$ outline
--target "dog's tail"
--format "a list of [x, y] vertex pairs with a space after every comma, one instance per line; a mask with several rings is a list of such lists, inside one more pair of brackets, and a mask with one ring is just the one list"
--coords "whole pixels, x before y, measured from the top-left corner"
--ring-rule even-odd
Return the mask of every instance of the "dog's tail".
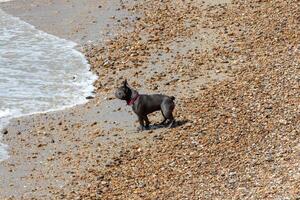
[[171, 100], [174, 101], [175, 99], [175, 97], [174, 96], [170, 96]]

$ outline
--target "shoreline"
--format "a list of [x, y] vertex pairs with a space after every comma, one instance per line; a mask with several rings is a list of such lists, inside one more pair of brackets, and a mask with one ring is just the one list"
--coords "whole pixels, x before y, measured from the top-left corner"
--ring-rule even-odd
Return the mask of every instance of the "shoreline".
[[[99, 99], [94, 98], [84, 103], [82, 103], [60, 109], [51, 110], [43, 112], [32, 113], [27, 115], [20, 116], [10, 119], [8, 125], [4, 127], [8, 132], [8, 134], [4, 135], [3, 140], [8, 146], [10, 157], [6, 160], [0, 163], [0, 175], [2, 177], [0, 184], [0, 194], [1, 198], [30, 198], [34, 197], [51, 198], [48, 188], [45, 187], [43, 191], [36, 191], [35, 188], [37, 179], [29, 180], [22, 180], [28, 175], [29, 170], [35, 170], [36, 165], [35, 161], [27, 163], [25, 162], [34, 154], [31, 148], [29, 153], [22, 152], [24, 148], [35, 144], [36, 141], [29, 141], [24, 144], [24, 140], [18, 141], [20, 139], [20, 135], [32, 134], [32, 130], [35, 130], [35, 119], [40, 119], [46, 116], [46, 119], [42, 119], [44, 123], [48, 123], [48, 118], [47, 116], [62, 117], [64, 122], [72, 117], [65, 117], [65, 115], [69, 115], [73, 116], [73, 112], [78, 112], [81, 116], [91, 104], [94, 106], [99, 104]], [[69, 41], [78, 43], [74, 49], [84, 55], [83, 48], [85, 44], [91, 44], [91, 40], [96, 41], [107, 40], [104, 38], [109, 38], [111, 33], [95, 35], [93, 32], [89, 35], [83, 31], [67, 33], [61, 33], [61, 24], [57, 20], [54, 24], [54, 29], [48, 32], [46, 23], [38, 19], [39, 12], [32, 16], [30, 16], [32, 11], [34, 10], [38, 11], [39, 6], [32, 9], [32, 3], [28, 2], [25, 6], [21, 2], [15, 1], [1, 3], [1, 9], [7, 12], [11, 15], [14, 15], [27, 23], [29, 23], [37, 29], [40, 29], [57, 37], [64, 38]], [[114, 23], [107, 17], [111, 14], [111, 11], [107, 11], [103, 13], [107, 19], [100, 25], [93, 24], [94, 27], [100, 29], [106, 29], [107, 27], [102, 24], [106, 22], [112, 26]], [[96, 114], [94, 113], [86, 117], [92, 124], [96, 123], [94, 119]], [[105, 6], [112, 6], [112, 9], [117, 9], [120, 5], [114, 1]], [[51, 186], [55, 180], [53, 179], [49, 182], [42, 180], [38, 181], [42, 185], [47, 184]], [[81, 9], [76, 0], [70, 3], [75, 4], [75, 8], [70, 8], [70, 11]], [[96, 2], [89, 2], [89, 6], [94, 6], [98, 7], [98, 1]], [[59, 125], [54, 125], [55, 126], [65, 126], [60, 120]], [[40, 130], [44, 129], [45, 125], [39, 125]], [[71, 29], [78, 25], [71, 25], [67, 28]], [[42, 1], [30, 1], [32, 2], [45, 3]], [[109, 125], [105, 130], [111, 129], [111, 125]], [[62, 132], [66, 131], [66, 128], [62, 128]], [[34, 155], [34, 160], [43, 160], [41, 159], [37, 159]], [[42, 147], [39, 142], [38, 144], [38, 148]], [[55, 9], [58, 7], [54, 4], [53, 8]], [[115, 15], [121, 18], [123, 14], [119, 15]], [[64, 6], [58, 9], [64, 10]], [[102, 18], [103, 14], [97, 14]], [[21, 125], [20, 121], [26, 122]], [[55, 19], [59, 20], [60, 15]], [[86, 10], [86, 14], [88, 14], [89, 10]], [[20, 166], [15, 166], [17, 162]], [[73, 122], [79, 119], [73, 119]], [[30, 128], [28, 128], [28, 124], [30, 124]], [[51, 129], [53, 131], [53, 123]], [[114, 149], [111, 154], [113, 156]], [[23, 156], [31, 156], [26, 158]], [[80, 124], [87, 123], [86, 121]], [[20, 144], [20, 147], [15, 146]], [[46, 12], [51, 13], [51, 11], [47, 11]], [[25, 15], [30, 14], [29, 17]], [[128, 120], [133, 119], [129, 117]]]
[[[101, 95], [101, 91], [96, 93], [96, 98], [89, 101], [89, 102], [79, 105], [71, 106], [68, 108], [55, 111], [46, 112], [28, 115], [12, 119], [7, 127], [9, 133], [5, 136], [5, 140], [11, 145], [10, 140], [15, 141], [12, 143], [18, 143], [18, 135], [25, 135], [32, 134], [32, 130], [36, 129], [34, 124], [28, 122], [36, 119], [40, 120], [44, 116], [64, 116], [70, 112], [72, 116], [75, 112], [80, 113], [77, 115], [82, 115], [82, 113], [85, 108], [89, 108], [90, 105], [95, 106], [94, 100], [95, 101], [99, 102], [99, 98], [97, 96]], [[120, 118], [115, 116], [109, 117], [105, 116], [105, 112], [102, 113], [100, 117], [105, 123], [97, 121], [97, 117], [93, 117], [87, 116], [90, 120], [90, 124], [96, 124], [98, 131], [103, 132], [107, 132], [106, 135], [108, 136], [101, 136], [114, 141], [115, 139], [115, 134], [111, 135], [111, 131], [116, 130], [115, 125], [114, 119], [120, 120], [124, 128], [121, 132], [131, 132], [132, 135], [126, 136], [126, 140], [122, 141], [118, 141], [118, 143], [129, 143], [124, 146], [130, 145], [128, 144], [138, 145], [140, 142], [149, 144], [152, 143], [146, 136], [149, 133], [137, 133], [134, 127], [129, 127], [132, 125], [127, 123], [135, 120], [134, 116], [130, 113], [128, 113], [130, 109], [126, 108]], [[4, 166], [0, 166], [0, 172], [2, 177], [9, 171], [13, 168], [12, 173], [18, 174], [6, 179], [1, 183], [3, 186], [8, 185], [13, 189], [12, 191], [8, 190], [5, 191], [4, 195], [8, 197], [12, 195], [12, 197], [16, 198], [20, 195], [25, 198], [29, 198], [32, 194], [37, 195], [34, 189], [29, 193], [23, 193], [33, 186], [33, 182], [29, 181], [18, 183], [14, 181], [26, 176], [27, 171], [31, 169], [36, 169], [36, 164], [26, 164], [24, 165], [19, 162], [18, 157], [15, 157], [15, 150], [12, 150], [11, 158], [4, 162]], [[113, 163], [114, 156], [116, 156], [119, 150], [114, 149], [110, 149], [108, 153], [112, 155], [106, 155], [107, 158], [100, 162], [104, 165], [111, 165], [107, 163]], [[118, 111], [122, 106], [122, 102], [118, 102], [114, 100], [113, 104], [112, 102], [105, 103], [109, 105], [100, 106], [101, 111], [105, 106], [111, 107], [115, 107]], [[47, 125], [39, 125], [37, 126], [39, 130], [38, 133], [43, 133], [47, 126], [49, 124], [51, 128], [47, 131], [53, 130], [52, 126], [56, 126], [48, 122], [47, 121]], [[41, 198], [50, 198], [49, 193], [45, 190], [39, 192], [38, 196]], [[24, 144], [32, 146], [35, 142], [29, 141]], [[109, 94], [106, 98], [102, 98], [102, 102], [105, 99], [110, 99], [113, 97]], [[153, 137], [158, 134], [159, 134], [164, 130], [159, 130], [155, 132]], [[14, 6], [19, 3], [14, 1], [15, 2], [7, 2], [10, 3]], [[26, 127], [29, 125], [21, 126], [23, 121], [23, 125], [24, 124], [28, 123], [31, 128]], [[10, 14], [16, 14], [13, 7]], [[16, 165], [17, 162], [20, 165], [18, 170], [18, 167], [11, 167]], [[15, 192], [15, 187], [18, 187], [19, 189], [18, 193]], [[31, 157], [30, 153], [24, 155], [30, 156], [26, 158], [28, 159]], [[64, 117], [64, 120], [70, 120], [69, 117]], [[120, 140], [124, 139], [120, 136], [116, 136], [120, 138], [116, 140]], [[43, 148], [44, 144], [39, 144], [37, 145]], [[33, 154], [35, 155], [38, 153], [34, 149]], [[22, 20], [26, 20], [26, 17], [21, 17]], [[17, 136], [10, 137], [8, 136], [16, 134]], [[20, 185], [24, 185], [24, 188], [21, 189]], [[33, 156], [34, 160], [39, 160], [34, 156]], [[64, 130], [59, 130], [64, 132], [65, 128], [61, 128]], [[48, 184], [52, 185], [51, 180]], [[9, 9], [6, 8], [5, 11], [9, 11]], [[64, 122], [63, 124], [58, 126], [64, 126]], [[93, 125], [89, 125], [94, 129]], [[20, 140], [24, 142], [24, 138]], [[82, 42], [81, 45], [85, 45]], [[96, 105], [100, 105], [97, 102]], [[125, 116], [129, 114], [131, 116]], [[85, 122], [83, 124], [89, 124]], [[60, 162], [58, 159], [56, 162]], [[39, 26], [35, 28], [40, 28]], [[99, 116], [99, 111], [97, 113]], [[105, 148], [110, 148], [109, 146]], [[46, 178], [43, 182], [47, 180]], [[44, 185], [42, 182], [40, 184]], [[19, 12], [17, 8], [17, 12]], [[45, 120], [41, 120], [42, 122]], [[98, 128], [99, 126], [102, 128]], [[111, 142], [107, 143], [110, 144]], [[61, 124], [61, 122], [58, 123]], [[20, 137], [23, 138], [23, 136]], [[45, 162], [41, 161], [39, 162]], [[40, 160], [44, 159], [39, 159]]]
[[[75, 106], [80, 105], [87, 103], [88, 99], [86, 97], [92, 96], [94, 92], [94, 87], [92, 82], [89, 86], [88, 83], [90, 81], [94, 82], [97, 78], [96, 75], [92, 74], [89, 80], [85, 83], [83, 84], [88, 85], [84, 90], [84, 97], [80, 97], [80, 100], [75, 101], [68, 105], [63, 106], [63, 105], [57, 107], [42, 111], [36, 111], [29, 113], [25, 113], [19, 114], [9, 113], [5, 115], [4, 115], [0, 117], [5, 117], [0, 125], [1, 138], [0, 139], [2, 138], [2, 133], [7, 132], [6, 128], [9, 124], [12, 119], [16, 119], [33, 115], [40, 114], [62, 110], [64, 110]], [[82, 64], [86, 66], [87, 68], [87, 72], [91, 71], [91, 68], [83, 52], [78, 50], [80, 46], [76, 43], [72, 41], [66, 39], [60, 38], [54, 35], [49, 34], [41, 30], [35, 29], [37, 28], [33, 25], [21, 20], [19, 17], [11, 16], [13, 15], [7, 14], [12, 18], [13, 18], [18, 21], [22, 21], [21, 23], [35, 30], [37, 30], [38, 34], [43, 34], [44, 36], [51, 37], [66, 43], [68, 47], [72, 48], [72, 53], [78, 55], [82, 61]], [[5, 151], [9, 147], [5, 144], [0, 143], [3, 148], [3, 149], [0, 150], [4, 150], [3, 154], [4, 158], [0, 162], [4, 160], [9, 158], [9, 153]], [[5, 111], [10, 112], [8, 107]], [[4, 2], [0, 2], [0, 5], [4, 4]], [[3, 13], [6, 14], [6, 12]]]
[[[121, 154], [128, 145], [151, 146], [156, 137], [161, 137], [165, 129], [163, 129], [142, 133], [138, 133], [133, 125], [137, 121], [130, 111], [130, 108], [123, 108], [123, 103], [113, 99], [112, 95], [108, 93], [106, 88], [102, 88], [96, 92], [96, 98], [85, 104], [58, 111], [53, 112], [27, 116], [21, 118], [13, 119], [7, 128], [9, 132], [5, 139], [10, 145], [12, 140], [14, 145], [23, 143], [31, 148], [29, 152], [20, 153], [21, 148], [11, 149], [12, 155], [8, 162], [5, 162], [4, 166], [0, 166], [0, 172], [2, 177], [8, 174], [12, 174], [1, 182], [1, 186], [9, 185], [9, 189], [4, 192], [4, 196], [16, 198], [20, 197], [27, 198], [35, 197], [42, 198], [50, 198], [50, 190], [53, 196], [57, 190], [61, 187], [68, 184], [72, 178], [68, 178], [69, 171], [73, 171], [68, 167], [64, 166], [63, 158], [57, 158], [53, 160], [54, 155], [58, 156], [68, 154], [65, 149], [64, 145], [60, 144], [56, 145], [57, 141], [61, 140], [55, 132], [59, 132], [64, 137], [66, 132], [74, 132], [69, 128], [75, 125], [76, 129], [82, 129], [80, 135], [92, 131], [93, 135], [92, 138], [97, 138], [98, 144], [102, 146], [100, 152], [105, 151], [104, 158], [96, 162], [104, 167], [114, 165], [119, 154]], [[206, 31], [202, 31], [201, 34], [209, 40], [203, 42], [204, 48], [210, 47], [209, 41], [213, 38], [206, 36]], [[212, 80], [208, 75], [208, 78], [201, 78], [198, 84], [202, 85]], [[58, 118], [63, 117], [62, 121], [56, 122], [57, 120], [50, 122], [43, 117], [50, 118]], [[54, 172], [55, 168], [52, 164], [65, 168], [62, 172]], [[35, 184], [45, 185], [43, 190], [35, 190]], [[27, 157], [27, 164], [20, 163], [20, 157]], [[25, 136], [29, 135], [40, 138], [37, 142]], [[46, 144], [42, 141], [45, 137], [43, 134], [51, 138]], [[73, 148], [77, 146], [78, 141], [76, 140], [68, 148]], [[91, 113], [89, 107], [95, 107], [99, 110]], [[223, 80], [222, 76], [215, 75], [216, 80]], [[159, 66], [153, 65], [151, 70], [157, 70]], [[98, 84], [101, 79], [96, 80], [95, 86], [99, 88]], [[88, 52], [87, 56], [88, 60], [93, 55]], [[103, 69], [102, 74], [110, 74], [112, 72], [106, 72]], [[45, 171], [45, 166], [48, 171], [52, 171], [52, 175]], [[100, 75], [102, 73], [94, 69], [93, 71]], [[62, 153], [52, 155], [52, 151]], [[148, 91], [148, 89], [141, 87], [142, 91]], [[126, 74], [132, 74], [130, 68]], [[29, 173], [34, 175], [33, 177], [25, 175]], [[78, 115], [83, 121], [77, 117], [70, 117]], [[18, 2], [11, 2], [14, 6]], [[157, 114], [154, 119], [159, 120]], [[112, 116], [106, 116], [108, 112]], [[187, 41], [190, 44], [194, 41]], [[87, 110], [90, 113], [84, 114]], [[142, 80], [138, 78], [134, 81]], [[38, 153], [41, 149], [43, 153]], [[40, 163], [35, 163], [37, 159]], [[37, 184], [37, 178], [40, 179]], [[23, 180], [18, 182], [14, 180]], [[18, 187], [18, 193], [15, 192]], [[111, 113], [112, 109], [115, 114]], [[112, 75], [107, 76], [112, 78]], [[119, 113], [115, 112], [117, 109]]]
[[[4, 198], [73, 199], [151, 199], [160, 198], [175, 199], [252, 198], [256, 199], [273, 198], [298, 197], [299, 176], [299, 139], [297, 139], [297, 102], [296, 87], [285, 87], [298, 85], [294, 75], [297, 71], [290, 60], [298, 53], [290, 50], [287, 55], [283, 38], [291, 44], [297, 44], [292, 32], [288, 32], [286, 37], [275, 31], [275, 21], [284, 18], [292, 18], [297, 12], [297, 6], [288, 6], [280, 1], [267, 4], [259, 2], [244, 4], [237, 1], [229, 6], [223, 1], [208, 0], [212, 5], [190, 2], [183, 3], [179, 1], [166, 2], [158, 1], [122, 5], [124, 9], [141, 16], [133, 21], [125, 20], [124, 24], [133, 25], [133, 30], [116, 36], [106, 43], [91, 43], [84, 50], [93, 70], [99, 77], [95, 83], [96, 97], [85, 104], [60, 111], [36, 115], [13, 120], [5, 140], [15, 145], [11, 149], [14, 157], [4, 164], [0, 164], [0, 176], [6, 178], [0, 182], [0, 193]], [[138, 133], [135, 129], [137, 122], [129, 107], [112, 97], [114, 89], [125, 77], [130, 77], [129, 84], [143, 92], [160, 92], [176, 96], [176, 118], [181, 124], [173, 129], [155, 129]], [[277, 60], [265, 53], [271, 46], [285, 69], [277, 69]], [[271, 23], [267, 17], [251, 13], [252, 8], [259, 13], [269, 12], [274, 15]], [[283, 9], [290, 10], [293, 15], [278, 13], [272, 7], [279, 6]], [[273, 27], [266, 33], [252, 30], [268, 26]], [[160, 121], [160, 114], [149, 116], [152, 123]], [[269, 31], [280, 38], [276, 43], [268, 36]], [[288, 31], [295, 29], [292, 23], [286, 26]], [[256, 27], [246, 23], [251, 18]], [[283, 73], [288, 79], [281, 79]]]

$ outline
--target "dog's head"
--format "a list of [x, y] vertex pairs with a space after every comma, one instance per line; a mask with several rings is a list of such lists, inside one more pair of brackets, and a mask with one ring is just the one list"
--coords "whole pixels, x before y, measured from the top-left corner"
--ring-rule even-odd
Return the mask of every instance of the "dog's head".
[[117, 89], [115, 93], [116, 98], [120, 99], [121, 100], [127, 100], [131, 98], [132, 92], [128, 85], [127, 80], [125, 80], [124, 82], [123, 80], [122, 86], [118, 88]]

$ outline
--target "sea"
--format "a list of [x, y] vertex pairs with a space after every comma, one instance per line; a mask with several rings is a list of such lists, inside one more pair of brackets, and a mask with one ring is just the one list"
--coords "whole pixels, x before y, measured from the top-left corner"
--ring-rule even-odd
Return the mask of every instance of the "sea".
[[[25, 22], [16, 17], [8, 14], [0, 9], [0, 129], [4, 129], [10, 119], [30, 114], [47, 112], [62, 109], [87, 102], [86, 97], [91, 95], [94, 89], [93, 83], [97, 77], [89, 69], [90, 67], [83, 54], [76, 49], [77, 44], [71, 41], [66, 40], [44, 32]], [[9, 158], [9, 147], [5, 144], [1, 143], [2, 134], [0, 132], [0, 162]]]

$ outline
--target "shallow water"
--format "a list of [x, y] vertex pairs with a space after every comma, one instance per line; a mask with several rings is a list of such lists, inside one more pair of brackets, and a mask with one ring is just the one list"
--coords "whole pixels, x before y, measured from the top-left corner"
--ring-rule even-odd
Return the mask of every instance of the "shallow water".
[[[74, 49], [75, 43], [59, 38], [36, 29], [31, 25], [11, 16], [0, 10], [0, 129], [8, 123], [9, 119], [19, 116], [26, 115], [33, 113], [59, 109], [86, 102], [85, 97], [91, 94], [93, 90], [92, 82], [97, 78], [89, 70], [89, 66], [87, 61], [81, 53]], [[7, 158], [6, 146], [0, 143], [0, 160]]]

